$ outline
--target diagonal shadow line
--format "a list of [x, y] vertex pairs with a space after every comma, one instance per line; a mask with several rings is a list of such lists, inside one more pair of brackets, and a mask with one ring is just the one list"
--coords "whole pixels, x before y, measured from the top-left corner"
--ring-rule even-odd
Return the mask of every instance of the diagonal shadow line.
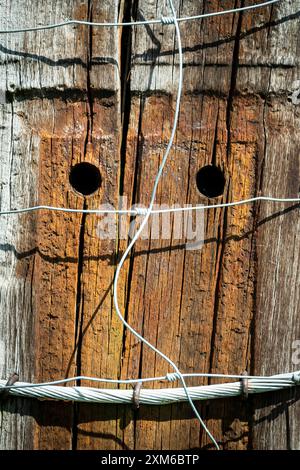
[[89, 320], [83, 329], [80, 337], [79, 340], [77, 339], [73, 350], [70, 357], [65, 374], [65, 378], [67, 378], [70, 372], [75, 355], [78, 348], [79, 343], [82, 343], [85, 336], [89, 328], [97, 315], [107, 296], [111, 290], [113, 285], [113, 280], [112, 280], [103, 295], [100, 301]]
[[270, 411], [267, 415], [261, 417], [256, 419], [254, 418], [252, 422], [252, 425], [256, 426], [265, 422], [269, 422], [268, 423], [273, 421], [285, 412], [290, 407], [295, 404], [299, 401], [300, 397], [298, 396], [299, 397], [294, 397], [288, 400], [280, 402], [273, 408]]
[[[297, 203], [292, 206], [289, 207], [277, 212], [270, 215], [262, 219], [256, 223], [255, 227], [241, 235], [234, 234], [230, 235], [225, 239], [225, 243], [229, 241], [241, 241], [247, 238], [251, 235], [255, 233], [255, 232], [258, 228], [275, 219], [283, 215], [285, 215], [295, 210], [300, 208], [300, 204]], [[219, 239], [215, 238], [212, 238], [204, 240], [204, 244], [212, 243], [213, 242], [219, 242]]]
[[78, 430], [78, 434], [89, 437], [101, 439], [110, 440], [114, 442], [120, 446], [123, 450], [130, 450], [130, 449], [125, 443], [122, 439], [118, 438], [115, 434], [99, 432], [90, 431], [86, 431], [79, 428]]
[[[64, 257], [56, 256], [51, 256], [44, 253], [40, 251], [39, 247], [36, 246], [26, 251], [20, 252], [12, 245], [8, 243], [0, 244], [0, 251], [12, 252], [18, 261], [20, 261], [31, 256], [38, 254], [44, 261], [52, 263], [69, 263], [78, 264], [78, 257], [72, 257], [68, 256]], [[114, 254], [102, 254], [104, 255], [90, 256], [84, 256], [83, 259], [85, 261], [110, 260], [116, 255]]]
[[[45, 261], [55, 263], [78, 263], [78, 257], [67, 257], [51, 256], [41, 252], [38, 247], [34, 247], [26, 251], [20, 252], [12, 245], [8, 243], [0, 244], [0, 251], [10, 251], [13, 253], [17, 260], [22, 260], [33, 255], [37, 254]], [[262, 219], [250, 230], [241, 235], [233, 234], [226, 237], [224, 241], [226, 243], [230, 241], [241, 241], [247, 238], [255, 232], [258, 228], [279, 217], [287, 214], [295, 210], [300, 208], [300, 204], [298, 203], [276, 212]], [[183, 243], [164, 247], [153, 248], [149, 250], [145, 250], [135, 251], [134, 257], [140, 256], [148, 254], [150, 255], [164, 252], [181, 250], [186, 248], [186, 243]], [[111, 265], [115, 265], [115, 253], [109, 254], [105, 254], [90, 256], [84, 256], [83, 261], [94, 261], [109, 260]], [[204, 246], [211, 243], [222, 242], [223, 240], [216, 237], [203, 239]], [[120, 258], [123, 255], [122, 251], [119, 254]]]
[[[0, 45], [0, 51], [8, 55], [13, 55], [38, 61], [54, 67], [67, 67], [77, 65], [87, 68], [87, 63], [80, 58], [69, 58], [54, 60], [48, 57], [42, 55], [10, 49], [1, 44]], [[152, 62], [155, 62], [158, 56], [163, 57], [172, 56], [178, 53], [178, 49], [165, 51], [161, 52], [161, 44], [155, 36], [150, 25], [144, 25], [150, 38], [156, 46], [156, 48], [150, 48], [142, 53], [133, 55], [132, 61], [139, 59], [147, 60], [151, 59]], [[254, 27], [240, 34], [241, 40], [251, 35], [261, 31], [267, 28], [274, 27], [296, 19], [300, 17], [300, 10], [294, 13], [278, 19], [277, 20], [269, 21], [259, 26]], [[192, 47], [183, 47], [183, 53], [190, 52], [195, 52], [220, 46], [231, 42], [235, 40], [235, 36], [230, 36], [207, 43], [198, 44]], [[110, 64], [115, 65], [119, 69], [118, 61], [112, 57], [106, 56], [108, 57], [93, 57], [91, 64], [93, 66]], [[144, 19], [140, 11], [138, 14], [140, 20]], [[288, 68], [293, 66], [283, 65]], [[189, 64], [185, 64], [186, 68]], [[213, 64], [217, 66], [221, 64]], [[276, 64], [272, 65], [276, 67]]]
[[[52, 67], [63, 67], [65, 68], [76, 65], [82, 66], [85, 70], [88, 68], [87, 64], [84, 60], [79, 57], [69, 58], [63, 58], [55, 60], [50, 58], [46, 56], [33, 53], [20, 51], [15, 49], [11, 49], [7, 47], [0, 43], [0, 51], [4, 54], [15, 56], [40, 62]], [[114, 58], [109, 56], [94, 56], [91, 62], [91, 65], [106, 65], [110, 64], [115, 65], [119, 70], [119, 65], [118, 61]]]
[[[241, 33], [240, 38], [241, 40], [251, 35], [261, 31], [268, 28], [277, 26], [285, 23], [291, 21], [300, 17], [300, 10], [294, 13], [278, 19], [278, 20], [269, 21], [259, 26], [254, 27], [248, 30]], [[189, 52], [195, 52], [212, 48], [220, 46], [234, 41], [236, 36], [232, 35], [227, 37], [218, 39], [218, 40], [207, 43], [203, 43], [190, 47], [184, 47], [183, 50], [184, 53]], [[150, 52], [153, 56], [153, 49], [149, 49], [140, 54], [133, 55], [133, 60], [140, 59], [147, 60]], [[178, 54], [179, 50], [175, 48], [175, 50], [170, 50], [161, 52], [160, 57], [172, 56]], [[189, 64], [185, 64], [186, 67]]]

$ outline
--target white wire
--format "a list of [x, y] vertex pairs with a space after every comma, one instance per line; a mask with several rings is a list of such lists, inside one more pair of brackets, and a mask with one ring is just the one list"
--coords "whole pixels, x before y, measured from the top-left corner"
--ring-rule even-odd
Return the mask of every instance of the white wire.
[[[133, 26], [157, 24], [161, 23], [167, 25], [172, 23], [172, 18], [167, 17], [163, 17], [159, 19], [146, 20], [130, 22], [93, 22], [81, 20], [76, 20], [72, 19], [57, 23], [32, 27], [22, 28], [7, 30], [0, 30], [0, 34], [11, 34], [38, 31], [59, 28], [70, 25], [81, 25], [97, 27], [114, 27]], [[176, 20], [179, 22], [190, 21], [195, 20], [228, 14], [247, 11], [267, 6], [276, 3], [282, 0], [269, 0], [258, 4], [241, 7], [238, 8], [208, 13], [192, 16], [181, 17]]]
[[[21, 397], [28, 397], [40, 399], [49, 399], [91, 403], [111, 403], [130, 404], [133, 400], [133, 390], [108, 389], [101, 389], [89, 387], [65, 387], [45, 384], [33, 384], [18, 382], [15, 385], [7, 387], [5, 380], [0, 380], [0, 392], [7, 390], [10, 395]], [[269, 392], [294, 387], [300, 384], [300, 371], [297, 372], [277, 375], [269, 377], [256, 377], [252, 378], [243, 376], [240, 377], [247, 380], [247, 389], [249, 394]], [[188, 388], [189, 397], [195, 400], [203, 400], [237, 396], [243, 394], [243, 387], [241, 382], [209, 385]], [[151, 405], [161, 405], [179, 402], [183, 402], [188, 400], [185, 388], [167, 388], [165, 389], [141, 389], [139, 399], [140, 404]], [[124, 381], [117, 381], [120, 383]]]
[[[44, 205], [38, 205], [30, 207], [18, 209], [4, 210], [0, 211], [0, 215], [10, 215], [31, 212], [42, 210], [56, 211], [74, 213], [81, 213], [101, 215], [102, 214], [139, 215], [146, 215], [149, 209], [145, 208], [140, 208], [142, 207], [127, 210], [109, 209], [77, 209]], [[294, 203], [300, 202], [300, 198], [280, 198], [269, 196], [258, 196], [252, 198], [236, 201], [226, 203], [222, 203], [204, 206], [203, 205], [180, 207], [173, 207], [162, 209], [155, 209], [150, 211], [150, 215], [155, 214], [169, 213], [202, 210], [230, 207], [253, 203], [254, 202], [263, 201], [283, 203]]]
[[[179, 378], [176, 373], [169, 373], [165, 376], [150, 377], [135, 379], [121, 379], [99, 378], [87, 376], [77, 376], [51, 381], [36, 383], [29, 383], [10, 386], [3, 386], [2, 389], [9, 390], [14, 387], [25, 389], [26, 388], [38, 388], [48, 386], [65, 384], [77, 381], [89, 381], [99, 383], [128, 384], [147, 383], [157, 381], [165, 381], [174, 382], [178, 380]], [[246, 379], [262, 380], [267, 383], [274, 383], [275, 378], [281, 382], [286, 379], [288, 380], [292, 376], [294, 381], [300, 381], [300, 371], [298, 372], [281, 374], [270, 376], [256, 376], [246, 375], [228, 374], [206, 373], [185, 373], [181, 375], [185, 378], [222, 378], [226, 379], [230, 378], [235, 379]]]
[[300, 202], [300, 197], [296, 198], [278, 198], [270, 196], [259, 196], [251, 198], [237, 201], [235, 201], [226, 203], [222, 203], [204, 206], [202, 205], [187, 207], [164, 209], [153, 210], [151, 214], [159, 214], [169, 212], [175, 212], [195, 210], [201, 210], [221, 208], [230, 207], [248, 204], [259, 201], [264, 201], [284, 203]]
[[75, 209], [71, 208], [59, 207], [44, 205], [38, 205], [34, 206], [25, 208], [17, 209], [6, 210], [0, 211], [0, 215], [20, 214], [21, 213], [32, 212], [42, 210], [56, 211], [65, 212], [75, 213], [98, 214], [117, 214], [136, 215], [138, 211], [134, 210], [117, 210], [111, 209], [113, 210], [107, 209]]
[[198, 412], [191, 398], [183, 376], [174, 362], [139, 333], [127, 322], [120, 311], [118, 299], [118, 282], [121, 270], [127, 257], [134, 246], [147, 222], [150, 216], [156, 196], [157, 189], [163, 170], [172, 147], [176, 132], [179, 115], [181, 100], [183, 81], [183, 57], [180, 31], [176, 16], [176, 12], [172, 0], [169, 0], [169, 4], [172, 12], [178, 46], [179, 58], [179, 74], [177, 96], [176, 101], [176, 105], [172, 130], [169, 142], [164, 155], [155, 180], [149, 206], [142, 222], [139, 228], [129, 244], [122, 257], [116, 270], [114, 282], [114, 304], [117, 315], [124, 325], [135, 337], [146, 345], [157, 354], [163, 358], [175, 371], [178, 375], [181, 381], [188, 400], [197, 418], [205, 431], [217, 449], [220, 449], [216, 441], [206, 426]]

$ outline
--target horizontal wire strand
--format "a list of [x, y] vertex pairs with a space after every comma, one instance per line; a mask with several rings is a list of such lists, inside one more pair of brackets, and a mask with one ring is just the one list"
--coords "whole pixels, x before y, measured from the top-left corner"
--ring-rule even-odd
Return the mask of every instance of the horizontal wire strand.
[[[154, 19], [130, 22], [93, 22], [81, 20], [68, 19], [68, 20], [62, 22], [45, 25], [20, 28], [8, 30], [0, 30], [0, 34], [12, 34], [48, 30], [49, 30], [71, 25], [81, 25], [97, 27], [117, 27], [138, 26], [156, 24], [161, 24], [168, 25], [173, 23], [173, 17], [162, 17], [159, 19]], [[181, 22], [190, 21], [222, 15], [254, 10], [254, 9], [261, 8], [280, 2], [282, 0], [269, 0], [258, 4], [250, 5], [233, 9], [226, 10], [207, 13], [191, 16], [182, 17], [177, 19], [177, 22]]]
[[[127, 210], [119, 209], [77, 209], [44, 205], [38, 205], [30, 207], [17, 209], [5, 210], [0, 211], [0, 215], [8, 215], [19, 214], [43, 210], [56, 211], [74, 213], [96, 214], [97, 215], [105, 214], [126, 215], [130, 216], [137, 215], [145, 215], [149, 209], [145, 208], [140, 208], [142, 207]], [[278, 203], [300, 203], [300, 197], [290, 198], [281, 198], [269, 196], [258, 196], [252, 198], [229, 202], [209, 205], [203, 205], [183, 207], [173, 207], [161, 209], [152, 209], [149, 214], [158, 214], [190, 211], [214, 209], [232, 207], [262, 201]]]

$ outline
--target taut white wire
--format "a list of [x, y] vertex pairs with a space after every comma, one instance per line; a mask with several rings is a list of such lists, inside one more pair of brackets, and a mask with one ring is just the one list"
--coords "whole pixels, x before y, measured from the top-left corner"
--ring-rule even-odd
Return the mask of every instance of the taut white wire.
[[[0, 30], [0, 34], [13, 34], [17, 33], [38, 31], [59, 28], [70, 25], [83, 25], [97, 27], [114, 27], [133, 26], [157, 24], [161, 23], [167, 25], [172, 23], [172, 18], [167, 17], [163, 17], [159, 19], [146, 20], [130, 22], [93, 22], [81, 20], [67, 20], [62, 22], [39, 26], [6, 30]], [[234, 13], [251, 10], [267, 6], [276, 3], [282, 0], [269, 0], [261, 3], [227, 10], [213, 12], [192, 16], [182, 17], [177, 19], [178, 22], [188, 21]]]
[[146, 345], [157, 354], [161, 356], [175, 371], [178, 375], [181, 381], [188, 400], [197, 418], [202, 426], [217, 449], [220, 449], [216, 441], [206, 426], [198, 412], [191, 398], [183, 376], [175, 363], [166, 355], [147, 340], [131, 326], [128, 323], [123, 316], [120, 310], [118, 300], [118, 282], [120, 273], [124, 263], [128, 255], [138, 239], [150, 216], [154, 203], [159, 182], [166, 162], [173, 144], [177, 128], [181, 100], [183, 81], [183, 57], [180, 31], [176, 16], [176, 12], [172, 0], [169, 0], [169, 4], [172, 12], [175, 28], [178, 46], [179, 58], [179, 72], [178, 87], [173, 125], [170, 139], [156, 177], [153, 188], [149, 206], [142, 222], [140, 226], [124, 253], [117, 267], [114, 282], [114, 304], [116, 312], [122, 322], [134, 336]]
[[[127, 210], [109, 209], [77, 209], [44, 205], [38, 205], [30, 207], [18, 209], [4, 210], [0, 211], [0, 215], [10, 215], [31, 212], [42, 210], [56, 211], [74, 213], [98, 214], [96, 215], [106, 214], [136, 215], [146, 215], [147, 211], [147, 208], [140, 208], [142, 207]], [[180, 212], [221, 208], [237, 206], [251, 203], [261, 201], [284, 203], [300, 202], [300, 198], [278, 198], [270, 196], [258, 196], [252, 198], [241, 200], [204, 206], [204, 205], [181, 207], [173, 207], [162, 209], [155, 209], [150, 211], [150, 214], [156, 214]]]

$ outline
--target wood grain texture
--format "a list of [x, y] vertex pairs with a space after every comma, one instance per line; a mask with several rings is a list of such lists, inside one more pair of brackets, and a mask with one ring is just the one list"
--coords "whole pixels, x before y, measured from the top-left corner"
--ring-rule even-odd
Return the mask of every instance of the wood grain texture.
[[[37, 203], [80, 208], [98, 208], [102, 203], [117, 207], [121, 196], [127, 196], [127, 205], [148, 205], [155, 176], [170, 136], [178, 81], [178, 59], [173, 26], [156, 25], [121, 29], [74, 26], [52, 31], [3, 36], [0, 43], [0, 89], [6, 91], [5, 103], [1, 104], [0, 179], [1, 209], [30, 206]], [[204, 212], [204, 247], [187, 251], [185, 237], [176, 235], [175, 220], [170, 216], [171, 236], [140, 239], [123, 269], [119, 288], [120, 304], [128, 322], [179, 365], [181, 372], [207, 372], [273, 374], [298, 369], [292, 362], [292, 342], [299, 339], [299, 206], [260, 204]], [[196, 187], [196, 172], [205, 165], [214, 164], [223, 170], [226, 180], [224, 195], [209, 202], [238, 200], [259, 194], [292, 197], [299, 195], [299, 105], [295, 98], [299, 83], [299, 0], [293, 0], [259, 10], [180, 24], [184, 51], [184, 90], [176, 139], [157, 192], [157, 204], [208, 204]], [[102, 219], [93, 215], [67, 214], [43, 211], [32, 215], [1, 216], [0, 245], [0, 374], [4, 378], [17, 369], [22, 380], [35, 381], [55, 379], [77, 374], [118, 378], [154, 376], [171, 371], [166, 364], [125, 330], [115, 314], [112, 299], [112, 284], [117, 262], [126, 247], [127, 239], [99, 239], [99, 226]], [[136, 411], [124, 406], [93, 406], [14, 399], [1, 403], [0, 449], [191, 449], [212, 447], [187, 404], [142, 408]], [[299, 393], [297, 389], [247, 400], [231, 399], [197, 404], [198, 409], [223, 449], [299, 449]], [[37, 15], [35, 2], [20, 0], [0, 6], [2, 27], [55, 22], [67, 18], [107, 21], [154, 18], [171, 14], [163, 1], [56, 2], [41, 1]], [[83, 199], [69, 184], [70, 168], [83, 160], [98, 166], [103, 180], [99, 191]], [[243, 5], [244, 1], [174, 1], [179, 16], [190, 15]], [[125, 217], [116, 224], [118, 233], [126, 227]], [[214, 383], [190, 379], [189, 384]]]

